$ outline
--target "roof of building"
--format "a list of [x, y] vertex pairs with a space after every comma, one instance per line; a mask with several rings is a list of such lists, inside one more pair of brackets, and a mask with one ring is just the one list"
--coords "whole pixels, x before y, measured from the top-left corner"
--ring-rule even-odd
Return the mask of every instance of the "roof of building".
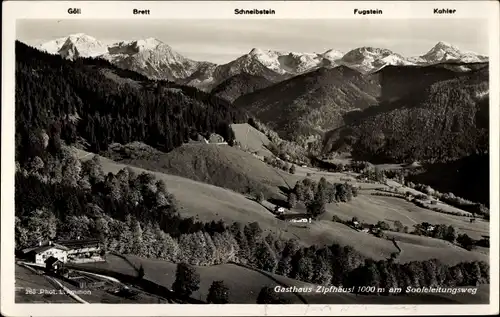
[[70, 250], [68, 248], [62, 245], [54, 243], [55, 244], [51, 244], [42, 246], [34, 247], [23, 250], [24, 253], [34, 252], [35, 253], [40, 253], [51, 249], [54, 248], [66, 251]]
[[281, 218], [288, 219], [297, 219], [310, 218], [311, 216], [309, 214], [305, 213], [296, 213], [292, 214], [288, 214], [280, 215]]
[[99, 239], [80, 239], [76, 240], [61, 240], [56, 242], [56, 243], [66, 247], [69, 248], [76, 248], [97, 245], [100, 243]]

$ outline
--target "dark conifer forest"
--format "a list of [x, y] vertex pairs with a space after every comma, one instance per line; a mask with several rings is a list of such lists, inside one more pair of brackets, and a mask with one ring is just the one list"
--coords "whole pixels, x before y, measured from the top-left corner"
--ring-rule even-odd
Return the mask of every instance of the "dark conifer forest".
[[20, 42], [16, 42], [16, 147], [18, 160], [23, 161], [38, 154], [38, 150], [32, 143], [37, 130], [43, 129], [47, 131], [51, 140], [63, 139], [67, 144], [72, 144], [82, 139], [89, 143], [88, 149], [93, 152], [99, 152], [107, 149], [109, 144], [116, 142], [123, 144], [135, 141], [140, 141], [167, 152], [183, 144], [194, 133], [218, 133], [230, 142], [233, 137], [229, 124], [235, 122], [246, 122], [245, 116], [226, 101], [191, 87], [183, 86], [163, 81], [151, 81], [136, 73], [119, 69], [104, 60], [92, 59], [79, 59], [73, 62], [64, 60], [60, 57], [43, 53]]

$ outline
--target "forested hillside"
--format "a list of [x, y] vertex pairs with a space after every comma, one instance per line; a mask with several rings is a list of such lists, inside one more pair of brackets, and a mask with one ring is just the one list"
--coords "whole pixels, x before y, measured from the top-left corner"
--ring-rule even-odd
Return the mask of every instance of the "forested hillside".
[[327, 135], [325, 139], [325, 152], [342, 148], [351, 148], [353, 157], [372, 162], [401, 162], [418, 160], [432, 162], [443, 162], [455, 160], [474, 154], [487, 153], [489, 141], [489, 96], [488, 67], [483, 68], [448, 80], [438, 81], [427, 87], [414, 91], [406, 97], [358, 112], [353, 112], [349, 116], [347, 125]]
[[213, 89], [212, 89], [211, 93], [232, 102], [241, 96], [268, 87], [274, 83], [265, 78], [261, 76], [252, 75], [247, 73], [240, 73], [224, 81]]
[[61, 138], [69, 144], [77, 142], [88, 143], [88, 149], [94, 152], [105, 151], [110, 143], [117, 142], [123, 144], [134, 141], [141, 141], [164, 151], [169, 151], [187, 141], [190, 135], [197, 132], [216, 132], [231, 142], [233, 132], [229, 127], [230, 123], [246, 121], [244, 116], [227, 101], [200, 91], [191, 87], [180, 86], [172, 83], [151, 81], [136, 73], [119, 69], [105, 61], [92, 59], [79, 59], [74, 62], [64, 60], [60, 57], [43, 53], [16, 41], [16, 148], [18, 160], [22, 162], [29, 157], [36, 156], [40, 149], [40, 143], [49, 142], [56, 147]]
[[377, 81], [345, 66], [341, 66], [331, 69], [323, 68], [287, 80], [271, 86], [240, 97], [234, 102], [235, 106], [247, 110], [257, 119], [267, 125], [279, 134], [283, 139], [294, 140], [299, 140], [303, 137], [321, 134], [326, 131], [343, 125], [343, 115], [349, 111], [356, 109], [364, 109], [377, 103], [377, 98], [380, 94], [380, 87]]

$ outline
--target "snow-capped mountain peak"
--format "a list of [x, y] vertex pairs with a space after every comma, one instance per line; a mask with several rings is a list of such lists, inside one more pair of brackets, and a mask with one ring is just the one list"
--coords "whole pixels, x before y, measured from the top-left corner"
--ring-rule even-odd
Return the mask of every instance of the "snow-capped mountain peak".
[[91, 36], [87, 35], [83, 33], [76, 33], [68, 36], [64, 42], [60, 39], [53, 41], [51, 49], [59, 48], [56, 53], [60, 54], [63, 58], [73, 59], [81, 57], [95, 57], [107, 53], [107, 46], [95, 38]]
[[424, 55], [421, 57], [427, 60], [433, 60], [433, 61], [437, 60], [441, 61], [442, 60], [456, 59], [460, 57], [461, 53], [459, 49], [457, 47], [445, 42], [439, 42], [428, 52]]
[[342, 52], [337, 50], [331, 49], [328, 50], [322, 54], [321, 55], [325, 58], [329, 60], [334, 61], [342, 58], [345, 54]]
[[251, 56], [256, 56], [263, 55], [271, 51], [267, 50], [268, 51], [258, 48], [252, 48], [250, 52], [248, 54]]
[[226, 64], [218, 65], [207, 62], [194, 61], [177, 52], [168, 45], [160, 40], [152, 37], [119, 42], [109, 45], [105, 45], [94, 37], [81, 33], [77, 33], [41, 44], [38, 48], [49, 53], [58, 54], [65, 58], [72, 59], [80, 57], [101, 57], [120, 67], [136, 71], [151, 78], [172, 80], [191, 85], [204, 89], [208, 89], [237, 74], [244, 73], [263, 77], [271, 81], [276, 82], [323, 67], [335, 67], [343, 65], [355, 70], [365, 73], [373, 72], [389, 65], [427, 65], [451, 61], [467, 63], [484, 62], [489, 58], [470, 52], [462, 52], [454, 45], [444, 42], [439, 42], [425, 54], [421, 56], [407, 58], [388, 49], [366, 46], [353, 49], [345, 54], [332, 48], [322, 53], [309, 53], [253, 48], [247, 53]]
[[[102, 50], [106, 46], [93, 37], [82, 33], [76, 33], [68, 36], [49, 41], [38, 46], [39, 49], [47, 52], [51, 54], [61, 54], [60, 50], [65, 46], [68, 50], [72, 46], [76, 46], [80, 49], [79, 56], [85, 57], [89, 55], [94, 55], [92, 51], [87, 51], [93, 49], [93, 48], [97, 49], [98, 53], [103, 54]], [[63, 54], [66, 52], [62, 52]]]
[[125, 42], [121, 42], [121, 46], [128, 45], [134, 46], [140, 49], [147, 50], [151, 50], [156, 49], [159, 45], [169, 46], [167, 45], [161, 41], [155, 38], [149, 37], [151, 38], [147, 38], [133, 41]]
[[402, 56], [387, 49], [371, 47], [361, 47], [352, 50], [345, 54], [340, 61], [341, 64], [357, 70], [361, 72], [371, 72], [382, 68], [388, 65], [411, 65], [415, 64]]

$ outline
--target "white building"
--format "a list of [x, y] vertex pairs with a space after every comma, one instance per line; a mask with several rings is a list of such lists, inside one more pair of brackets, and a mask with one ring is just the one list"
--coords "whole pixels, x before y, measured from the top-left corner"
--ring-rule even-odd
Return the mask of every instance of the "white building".
[[276, 213], [281, 214], [285, 212], [285, 208], [283, 207], [277, 207], [275, 210]]
[[44, 264], [46, 259], [50, 258], [52, 256], [64, 263], [69, 262], [83, 263], [84, 262], [96, 262], [105, 261], [105, 260], [102, 254], [102, 249], [98, 239], [79, 239], [75, 240], [62, 240], [54, 242], [49, 241], [48, 243], [44, 244], [40, 243], [39, 246], [33, 247], [23, 250], [24, 256], [26, 258], [30, 261], [39, 264]]
[[310, 218], [293, 218], [289, 220], [290, 222], [299, 223], [311, 223], [312, 221], [312, 219]]
[[296, 213], [291, 214], [287, 214], [283, 213], [283, 214], [278, 215], [278, 218], [285, 221], [289, 222], [298, 223], [312, 223], [312, 218], [307, 214], [294, 214]]
[[61, 245], [51, 243], [51, 244], [39, 247], [32, 249], [28, 252], [28, 257], [35, 263], [44, 265], [46, 260], [51, 256], [59, 260], [64, 263], [68, 262], [67, 261], [67, 257], [69, 249]]

